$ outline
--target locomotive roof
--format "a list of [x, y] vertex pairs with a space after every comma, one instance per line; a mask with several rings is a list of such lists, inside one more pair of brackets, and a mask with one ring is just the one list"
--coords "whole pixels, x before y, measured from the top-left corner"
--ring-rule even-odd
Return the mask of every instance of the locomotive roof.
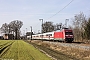
[[60, 30], [56, 30], [55, 32], [59, 32], [63, 30], [72, 30], [68, 28], [61, 28]]

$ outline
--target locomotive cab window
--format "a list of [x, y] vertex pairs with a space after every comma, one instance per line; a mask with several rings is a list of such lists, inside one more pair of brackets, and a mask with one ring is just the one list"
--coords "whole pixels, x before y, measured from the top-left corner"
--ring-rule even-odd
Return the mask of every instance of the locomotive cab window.
[[73, 35], [73, 33], [71, 32], [65, 32], [66, 35]]

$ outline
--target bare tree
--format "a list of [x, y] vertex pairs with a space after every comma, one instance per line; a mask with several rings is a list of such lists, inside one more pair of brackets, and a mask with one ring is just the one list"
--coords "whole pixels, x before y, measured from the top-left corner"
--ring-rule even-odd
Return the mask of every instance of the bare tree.
[[84, 29], [85, 24], [86, 20], [86, 16], [82, 13], [84, 12], [80, 12], [80, 14], [75, 15], [74, 18], [73, 22], [74, 28], [73, 27], [74, 32], [74, 36], [76, 40], [80, 40], [78, 39], [82, 40], [83, 39], [83, 35], [85, 34], [83, 34], [85, 30]]
[[85, 35], [86, 39], [90, 40], [90, 18], [89, 18], [84, 29], [85, 29]]
[[1, 32], [4, 33], [9, 33], [8, 29], [9, 27], [7, 23], [4, 23], [1, 28]]
[[15, 32], [15, 39], [19, 39], [20, 35], [20, 28], [22, 27], [23, 23], [22, 21], [17, 20], [10, 22], [10, 24], [9, 25], [13, 32]]
[[43, 33], [48, 32], [54, 31], [54, 27], [53, 22], [46, 22], [42, 25], [43, 27], [42, 31], [43, 29]]

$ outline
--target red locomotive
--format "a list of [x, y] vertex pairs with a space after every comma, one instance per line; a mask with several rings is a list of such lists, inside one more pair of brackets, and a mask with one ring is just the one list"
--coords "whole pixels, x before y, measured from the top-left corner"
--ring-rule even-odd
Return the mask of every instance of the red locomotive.
[[54, 33], [54, 39], [63, 41], [68, 42], [72, 42], [74, 40], [73, 31], [70, 29], [62, 29], [61, 31], [57, 32]]
[[[72, 42], [74, 40], [73, 31], [71, 29], [65, 28], [57, 31], [49, 32], [41, 34], [32, 35], [32, 39], [41, 39], [44, 40], [42, 39], [49, 40], [55, 40], [67, 42]], [[26, 37], [29, 38], [30, 38], [30, 36]]]

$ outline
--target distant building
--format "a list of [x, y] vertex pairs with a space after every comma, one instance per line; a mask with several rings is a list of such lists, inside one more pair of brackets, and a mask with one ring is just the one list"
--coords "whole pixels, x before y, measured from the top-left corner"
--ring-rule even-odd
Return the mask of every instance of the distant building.
[[11, 40], [14, 39], [14, 35], [12, 34], [3, 34], [3, 39], [7, 40]]
[[8, 34], [3, 34], [3, 38], [6, 40], [8, 40]]

